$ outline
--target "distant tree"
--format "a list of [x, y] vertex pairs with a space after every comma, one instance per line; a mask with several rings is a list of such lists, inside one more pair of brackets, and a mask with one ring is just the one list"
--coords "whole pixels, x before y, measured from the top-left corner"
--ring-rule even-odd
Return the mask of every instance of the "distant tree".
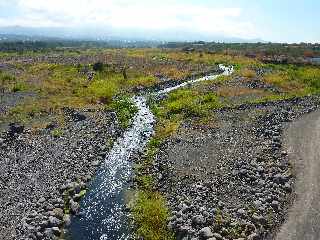
[[97, 72], [102, 72], [104, 69], [104, 64], [101, 62], [97, 62], [93, 64], [93, 70]]
[[127, 80], [127, 72], [126, 71], [127, 67], [125, 65], [122, 69], [123, 78], [126, 80]]

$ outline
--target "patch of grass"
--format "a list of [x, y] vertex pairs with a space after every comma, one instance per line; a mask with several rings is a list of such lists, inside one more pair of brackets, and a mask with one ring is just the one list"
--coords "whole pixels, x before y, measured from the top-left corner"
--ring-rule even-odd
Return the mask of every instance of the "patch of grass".
[[17, 92], [27, 90], [28, 87], [26, 83], [18, 79], [14, 76], [8, 73], [3, 73], [5, 72], [0, 71], [0, 89], [13, 92]]
[[316, 94], [320, 93], [320, 70], [318, 67], [308, 66], [302, 66], [286, 65], [284, 66], [271, 66], [274, 70], [270, 73], [265, 75], [263, 80], [267, 83], [272, 84], [278, 86], [283, 92], [290, 93], [298, 95], [309, 94]]
[[61, 137], [64, 133], [65, 132], [61, 129], [57, 128], [58, 129], [55, 129], [51, 131], [51, 135], [56, 138], [57, 138]]
[[140, 86], [148, 87], [153, 85], [159, 82], [154, 76], [148, 75], [150, 76], [137, 76], [139, 77], [129, 79], [126, 84], [127, 84], [131, 87], [135, 87]]
[[136, 234], [143, 239], [148, 240], [165, 240], [174, 239], [172, 234], [167, 230], [167, 220], [169, 216], [169, 212], [166, 203], [165, 199], [157, 192], [143, 191], [139, 191], [137, 197], [136, 202], [132, 210], [135, 223], [137, 227]]
[[137, 108], [129, 97], [122, 97], [118, 99], [111, 104], [110, 108], [116, 112], [120, 125], [122, 128], [126, 128], [130, 126], [131, 122], [131, 120], [138, 110]]
[[217, 91], [217, 95], [221, 97], [231, 97], [238, 96], [255, 94], [260, 95], [264, 95], [264, 90], [259, 89], [255, 89], [242, 87], [230, 87], [224, 86], [226, 87], [220, 87]]
[[168, 52], [168, 58], [175, 59], [173, 60], [187, 61], [195, 63], [199, 63], [212, 64], [210, 65], [217, 64], [221, 64], [234, 65], [236, 69], [240, 69], [241, 66], [252, 65], [256, 64], [258, 62], [254, 59], [252, 59], [244, 56], [238, 55], [221, 54], [215, 53], [214, 54], [208, 53], [204, 53], [200, 54], [197, 52], [188, 53], [176, 51], [170, 51], [172, 52]]
[[239, 71], [239, 75], [247, 78], [252, 78], [256, 77], [256, 72], [253, 70], [247, 67], [245, 67], [240, 70]]
[[116, 83], [111, 81], [110, 82], [106, 80], [96, 80], [89, 85], [87, 94], [94, 99], [106, 104], [107, 103], [111, 103], [112, 99], [112, 98], [118, 91], [118, 87]]
[[168, 98], [163, 103], [158, 114], [159, 115], [166, 118], [171, 118], [172, 115], [182, 114], [185, 118], [190, 117], [203, 117], [209, 115], [211, 110], [221, 107], [221, 103], [220, 103], [218, 98], [215, 93], [205, 93], [199, 92], [195, 90], [185, 89], [180, 89], [171, 93], [170, 93]]

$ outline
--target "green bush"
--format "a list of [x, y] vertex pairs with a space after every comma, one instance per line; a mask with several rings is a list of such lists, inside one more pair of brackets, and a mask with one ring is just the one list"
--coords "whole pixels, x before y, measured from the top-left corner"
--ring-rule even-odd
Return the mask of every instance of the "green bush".
[[118, 86], [115, 82], [111, 81], [103, 80], [97, 80], [93, 82], [92, 82], [88, 88], [89, 92], [89, 94], [103, 103], [110, 103], [112, 99], [112, 97], [116, 94], [118, 90]]
[[169, 215], [165, 200], [159, 193], [155, 192], [143, 191], [139, 191], [135, 206], [133, 208], [133, 215], [136, 226], [137, 224], [137, 229], [136, 234], [143, 239], [148, 240], [165, 240], [174, 239], [172, 233], [168, 232], [167, 225], [167, 220]]
[[130, 98], [126, 97], [121, 97], [123, 98], [118, 99], [111, 104], [111, 107], [116, 113], [121, 126], [121, 127], [126, 128], [130, 126], [131, 120], [138, 110]]

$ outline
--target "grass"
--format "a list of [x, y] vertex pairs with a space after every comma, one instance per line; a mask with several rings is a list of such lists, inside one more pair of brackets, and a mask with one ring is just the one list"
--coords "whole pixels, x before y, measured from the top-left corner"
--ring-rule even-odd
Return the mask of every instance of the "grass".
[[134, 208], [132, 209], [133, 213], [134, 220], [137, 227], [136, 234], [143, 239], [148, 240], [165, 240], [174, 239], [172, 233], [168, 232], [167, 227], [167, 220], [169, 216], [169, 212], [166, 203], [165, 199], [158, 192], [144, 191], [139, 191]]
[[94, 81], [88, 82], [85, 75], [79, 72], [79, 67], [72, 65], [53, 64], [45, 63], [36, 63], [32, 65], [23, 65], [19, 66], [21, 74], [16, 77], [8, 73], [0, 72], [0, 78], [1, 88], [12, 91], [30, 91], [36, 93], [37, 97], [27, 99], [14, 108], [5, 116], [1, 116], [1, 122], [12, 121], [27, 123], [35, 119], [36, 116], [41, 117], [54, 113], [58, 115], [63, 107], [80, 108], [100, 108], [105, 105], [115, 107], [120, 115], [118, 116], [123, 127], [129, 126], [128, 120], [132, 115], [133, 108], [129, 102], [125, 100], [125, 104], [130, 104], [126, 107], [113, 100], [116, 96], [131, 93], [131, 88], [135, 86], [151, 86], [157, 82], [156, 78], [133, 70], [128, 70], [128, 80], [124, 79], [122, 73], [106, 67], [95, 74]]
[[64, 133], [64, 131], [63, 130], [58, 128], [59, 129], [55, 129], [51, 131], [51, 135], [56, 138], [57, 138], [61, 137]]
[[239, 75], [247, 78], [252, 78], [256, 77], [256, 72], [253, 70], [247, 67], [245, 67], [240, 70], [239, 71]]
[[280, 66], [281, 67], [272, 65], [273, 71], [270, 73], [265, 75], [263, 80], [267, 83], [274, 85], [280, 88], [284, 93], [290, 93], [301, 96], [302, 95], [312, 94], [316, 94], [320, 93], [320, 70], [318, 67], [308, 66], [296, 66], [292, 65]]
[[130, 126], [131, 122], [131, 120], [138, 110], [137, 108], [129, 97], [124, 96], [114, 101], [113, 102], [110, 106], [109, 108], [115, 111], [116, 113], [121, 127], [125, 129], [126, 128]]
[[159, 109], [156, 114], [161, 117], [168, 118], [166, 119], [172, 118], [172, 116], [182, 115], [184, 118], [191, 117], [204, 117], [210, 114], [211, 110], [221, 107], [221, 104], [216, 94], [212, 92], [207, 93], [199, 92], [193, 89], [179, 89], [169, 94], [169, 97], [164, 101]]
[[204, 53], [200, 54], [197, 52], [188, 53], [176, 51], [171, 51], [167, 53], [168, 57], [168, 58], [180, 61], [186, 61], [196, 63], [201, 63], [213, 65], [218, 64], [223, 64], [234, 65], [236, 69], [240, 69], [243, 66], [253, 65], [257, 63], [257, 61], [253, 59], [244, 56], [238, 55], [211, 53]]

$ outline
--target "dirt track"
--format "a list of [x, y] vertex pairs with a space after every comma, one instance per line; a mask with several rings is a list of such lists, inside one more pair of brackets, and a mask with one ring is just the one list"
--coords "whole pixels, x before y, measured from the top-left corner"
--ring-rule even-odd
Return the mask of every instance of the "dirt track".
[[296, 175], [296, 187], [295, 189], [296, 199], [292, 207], [289, 212], [288, 219], [284, 224], [275, 240], [320, 240], [320, 153], [320, 111], [316, 111], [316, 112], [306, 115], [299, 120], [295, 122], [289, 127], [285, 137], [286, 145], [288, 149], [289, 158], [293, 161]]

